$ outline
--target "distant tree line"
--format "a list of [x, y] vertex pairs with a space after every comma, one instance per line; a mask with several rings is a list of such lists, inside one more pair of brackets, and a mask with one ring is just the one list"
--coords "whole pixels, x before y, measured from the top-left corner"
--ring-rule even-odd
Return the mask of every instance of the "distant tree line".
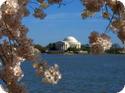
[[36, 44], [34, 45], [36, 49], [37, 48], [41, 53], [45, 53], [47, 49], [47, 47], [45, 47], [39, 44]]
[[[58, 51], [57, 47], [56, 49], [56, 44], [54, 43], [50, 43], [46, 46], [43, 46], [39, 44], [36, 44], [34, 45], [36, 49], [37, 47], [38, 51], [39, 49], [41, 53], [45, 53], [49, 51]], [[110, 54], [121, 54], [120, 51], [122, 51], [123, 47], [122, 49], [121, 46], [119, 44], [115, 43], [116, 44], [113, 44], [111, 48], [109, 50], [105, 51], [105, 53]], [[78, 51], [87, 51], [89, 54], [91, 50], [90, 51], [90, 47], [89, 44], [83, 44], [82, 46], [81, 44], [81, 49], [71, 48], [69, 48], [65, 51], [63, 52], [73, 51], [75, 53]]]
[[121, 51], [124, 49], [122, 48], [121, 47], [119, 44], [115, 43], [116, 44], [113, 44], [111, 48], [110, 49], [110, 50], [105, 51], [106, 53], [111, 54], [121, 54]]

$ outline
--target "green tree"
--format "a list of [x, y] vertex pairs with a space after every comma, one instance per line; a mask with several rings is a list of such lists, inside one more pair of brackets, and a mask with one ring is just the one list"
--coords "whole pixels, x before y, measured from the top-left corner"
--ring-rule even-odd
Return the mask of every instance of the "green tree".
[[51, 50], [57, 50], [56, 45], [55, 43], [49, 43], [47, 46], [48, 49]]
[[84, 44], [86, 45], [81, 45], [81, 50], [85, 51], [89, 51], [87, 52], [90, 53], [90, 48], [89, 44]]
[[41, 53], [45, 53], [47, 50], [47, 48], [42, 46], [43, 45], [37, 44], [35, 44], [34, 47], [38, 49]]
[[110, 49], [106, 51], [106, 53], [113, 54], [120, 54], [120, 52], [122, 49], [119, 44], [115, 43], [115, 45], [114, 43]]
[[74, 47], [71, 47], [66, 50], [68, 51], [70, 51], [77, 52], [81, 50]]

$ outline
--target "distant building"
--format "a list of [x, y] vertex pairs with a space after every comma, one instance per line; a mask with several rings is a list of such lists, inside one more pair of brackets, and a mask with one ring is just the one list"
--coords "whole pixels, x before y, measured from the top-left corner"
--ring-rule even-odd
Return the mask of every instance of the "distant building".
[[73, 48], [80, 49], [81, 47], [81, 43], [74, 37], [70, 36], [66, 38], [62, 41], [59, 41], [55, 43], [56, 47], [56, 49], [61, 50], [63, 51], [68, 49], [69, 48]]

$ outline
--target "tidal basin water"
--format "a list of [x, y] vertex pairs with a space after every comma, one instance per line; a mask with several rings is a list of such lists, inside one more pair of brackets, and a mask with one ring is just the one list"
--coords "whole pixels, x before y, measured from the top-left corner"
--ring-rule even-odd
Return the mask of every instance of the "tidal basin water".
[[36, 75], [33, 68], [32, 68], [31, 64], [27, 62], [22, 65], [25, 72], [25, 77], [23, 78], [23, 82], [24, 82], [26, 86], [29, 91], [29, 93], [116, 93], [122, 89], [124, 87], [125, 83], [125, 55], [101, 55], [97, 56], [87, 55], [46, 55], [48, 54], [42, 56], [42, 58], [48, 62], [50, 64], [56, 64], [54, 63], [59, 64], [62, 75], [62, 80], [56, 85], [50, 85], [42, 83], [41, 78], [37, 76]]

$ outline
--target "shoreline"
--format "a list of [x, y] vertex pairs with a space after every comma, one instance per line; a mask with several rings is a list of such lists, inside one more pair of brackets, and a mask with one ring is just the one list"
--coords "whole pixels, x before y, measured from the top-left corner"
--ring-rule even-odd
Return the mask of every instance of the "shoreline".
[[40, 53], [43, 55], [72, 55], [70, 56], [75, 55], [80, 55], [87, 56], [85, 55], [92, 56], [90, 55], [95, 56], [101, 56], [99, 55], [106, 56], [112, 56], [113, 55], [118, 56], [116, 55], [120, 56], [118, 55], [125, 56], [125, 54], [79, 54], [75, 53], [71, 54], [57, 53]]

